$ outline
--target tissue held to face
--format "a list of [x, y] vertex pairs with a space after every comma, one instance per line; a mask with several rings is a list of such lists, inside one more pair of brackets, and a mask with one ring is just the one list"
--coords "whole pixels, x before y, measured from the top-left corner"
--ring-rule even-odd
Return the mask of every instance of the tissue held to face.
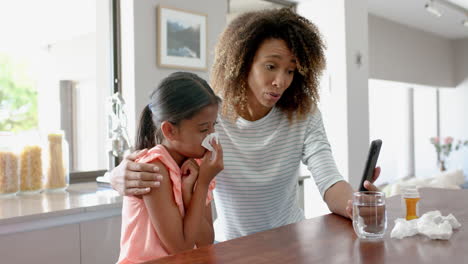
[[215, 127], [218, 111], [218, 105], [212, 105], [206, 106], [202, 109], [190, 119], [183, 120], [177, 125], [171, 125], [171, 131], [165, 134], [165, 139], [171, 146], [174, 149], [183, 156], [191, 158], [202, 158], [206, 152], [205, 148], [201, 146], [203, 139], [209, 134], [214, 132], [214, 125]]

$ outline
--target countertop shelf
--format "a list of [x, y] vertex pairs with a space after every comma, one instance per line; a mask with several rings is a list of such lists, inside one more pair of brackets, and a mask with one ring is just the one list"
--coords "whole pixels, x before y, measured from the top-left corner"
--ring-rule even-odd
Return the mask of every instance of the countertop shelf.
[[[122, 196], [112, 189], [99, 187], [96, 182], [81, 183], [71, 184], [66, 191], [50, 192], [44, 192], [33, 194], [19, 194], [12, 196], [0, 197], [0, 226], [5, 226], [34, 221], [55, 218], [53, 219], [68, 217], [75, 222], [87, 219], [82, 215], [87, 213], [87, 218], [97, 218], [120, 213], [122, 205]], [[0, 227], [0, 233], [4, 233], [1, 229]], [[82, 217], [77, 217], [78, 214]]]

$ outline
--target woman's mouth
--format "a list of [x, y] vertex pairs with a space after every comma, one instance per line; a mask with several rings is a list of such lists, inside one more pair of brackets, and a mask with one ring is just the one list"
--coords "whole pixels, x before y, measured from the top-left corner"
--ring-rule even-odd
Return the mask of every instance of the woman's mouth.
[[268, 92], [266, 93], [271, 99], [278, 100], [280, 98], [281, 94], [272, 92]]

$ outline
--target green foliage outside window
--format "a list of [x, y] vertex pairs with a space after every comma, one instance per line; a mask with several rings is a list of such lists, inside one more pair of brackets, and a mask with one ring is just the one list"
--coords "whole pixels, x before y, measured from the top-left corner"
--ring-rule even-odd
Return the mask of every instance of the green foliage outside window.
[[0, 131], [10, 131], [15, 132], [36, 129], [38, 125], [37, 102], [37, 92], [33, 81], [27, 76], [27, 65], [15, 63], [11, 58], [4, 54], [0, 54]]

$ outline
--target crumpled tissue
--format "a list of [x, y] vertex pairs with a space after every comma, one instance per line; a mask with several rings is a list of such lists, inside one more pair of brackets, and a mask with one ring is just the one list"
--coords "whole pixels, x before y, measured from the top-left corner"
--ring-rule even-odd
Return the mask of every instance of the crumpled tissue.
[[420, 218], [408, 221], [402, 218], [395, 219], [395, 226], [391, 233], [391, 238], [396, 238], [400, 239], [418, 234], [424, 235], [432, 239], [447, 240], [451, 237], [453, 233], [453, 229], [457, 229], [462, 226], [455, 217], [451, 213], [447, 216], [442, 216], [440, 211], [436, 210], [437, 211], [431, 211], [424, 214]]
[[218, 139], [219, 135], [217, 132], [213, 132], [215, 133], [208, 134], [202, 142], [201, 145], [208, 150], [212, 152], [213, 152], [211, 157], [210, 160], [214, 160], [216, 157], [216, 152], [210, 142], [214, 137], [217, 144], [219, 143]]

